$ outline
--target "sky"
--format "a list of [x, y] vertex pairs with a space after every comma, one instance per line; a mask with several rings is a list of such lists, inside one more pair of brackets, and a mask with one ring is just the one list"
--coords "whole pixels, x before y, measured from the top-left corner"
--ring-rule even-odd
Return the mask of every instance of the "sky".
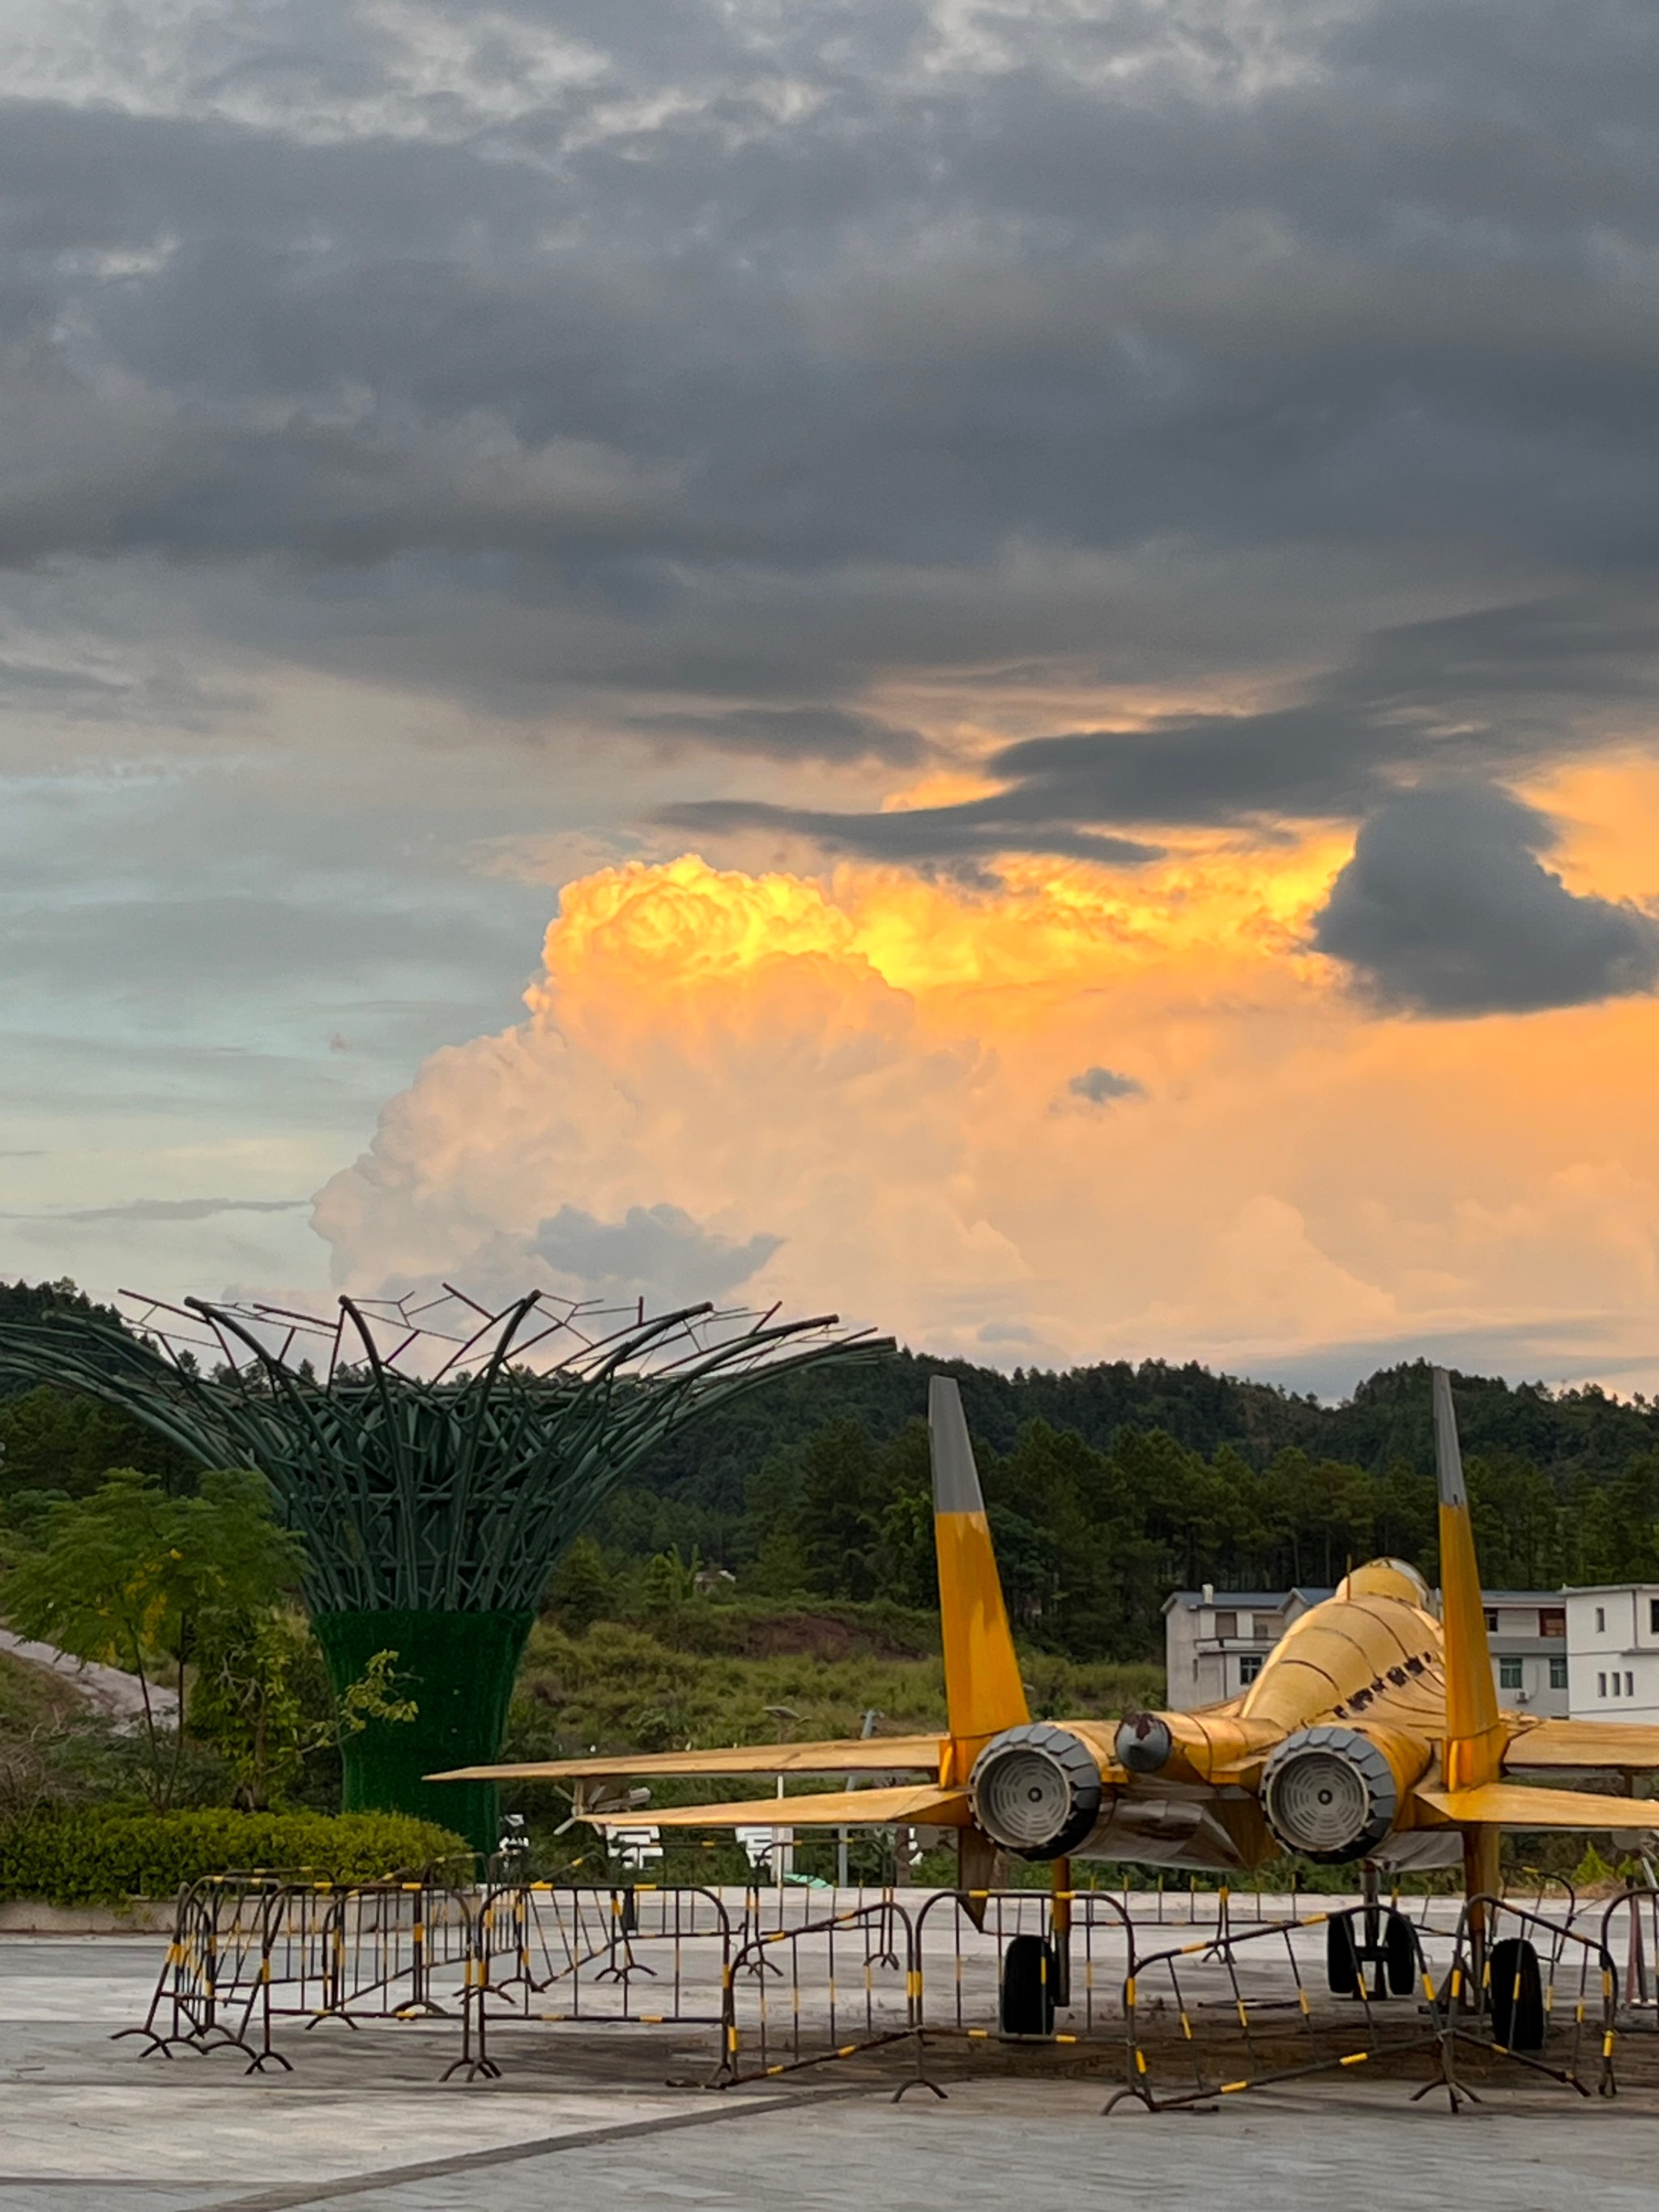
[[11, 0], [0, 32], [0, 1273], [169, 1296], [398, 1294], [429, 1284], [833, 1310], [922, 1348], [1012, 1366], [1166, 1356], [1341, 1396], [1374, 1367], [1421, 1354], [1513, 1376], [1659, 1389], [1659, 1008], [1658, 25], [1635, 0]]

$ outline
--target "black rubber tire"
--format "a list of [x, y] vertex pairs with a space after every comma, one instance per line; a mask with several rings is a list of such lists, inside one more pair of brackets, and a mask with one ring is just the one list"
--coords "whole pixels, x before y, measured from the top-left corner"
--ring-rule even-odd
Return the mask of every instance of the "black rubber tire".
[[1536, 1950], [1529, 1942], [1518, 1936], [1493, 1944], [1489, 1957], [1490, 2004], [1494, 2039], [1502, 2047], [1519, 2052], [1539, 2053], [1545, 2047], [1546, 2027], [1540, 1968]]
[[1382, 1940], [1384, 1982], [1388, 1993], [1397, 1997], [1412, 1994], [1416, 1985], [1418, 1966], [1415, 1936], [1409, 1920], [1401, 1912], [1392, 1910], [1387, 1917]]
[[1328, 1990], [1334, 1995], [1348, 1996], [1358, 1996], [1361, 1986], [1361, 1972], [1352, 1919], [1333, 1916], [1327, 1923], [1327, 1976]]
[[1036, 1935], [1020, 1935], [1010, 1940], [1004, 1955], [1000, 1996], [1000, 2025], [1003, 2034], [1048, 2036], [1054, 2031], [1056, 1988], [1054, 1954], [1046, 1940]]

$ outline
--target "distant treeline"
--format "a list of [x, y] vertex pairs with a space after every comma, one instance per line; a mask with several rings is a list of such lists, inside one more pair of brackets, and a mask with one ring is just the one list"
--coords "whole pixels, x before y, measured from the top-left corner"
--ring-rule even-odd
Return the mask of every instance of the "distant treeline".
[[[1078, 1658], [1139, 1659], [1161, 1653], [1161, 1601], [1175, 1585], [1267, 1589], [1334, 1583], [1350, 1561], [1392, 1553], [1437, 1573], [1429, 1372], [1421, 1362], [1376, 1373], [1341, 1407], [1188, 1365], [1118, 1362], [1060, 1373], [998, 1371], [902, 1354], [874, 1364], [788, 1376], [673, 1437], [649, 1470], [613, 1497], [562, 1575], [562, 1599], [589, 1616], [658, 1561], [665, 1589], [697, 1564], [735, 1576], [737, 1592], [777, 1601], [812, 1597], [930, 1608], [935, 1604], [925, 1418], [928, 1376], [948, 1372], [959, 1382], [976, 1447], [1010, 1606], [1030, 1640]], [[1490, 1587], [1529, 1588], [1659, 1575], [1659, 1408], [1604, 1395], [1460, 1376], [1455, 1390], [1485, 1578]], [[137, 1464], [179, 1486], [192, 1480], [178, 1458], [118, 1415], [37, 1389], [0, 1401], [0, 1490], [15, 1517], [46, 1491], [84, 1494], [112, 1464]], [[62, 1285], [0, 1286], [0, 1327], [80, 1296]]]
[[[1161, 1655], [1161, 1602], [1173, 1586], [1258, 1589], [1334, 1583], [1349, 1562], [1390, 1553], [1438, 1573], [1429, 1370], [1420, 1362], [1376, 1373], [1340, 1407], [1189, 1365], [1116, 1363], [1059, 1374], [995, 1371], [902, 1355], [878, 1366], [793, 1376], [673, 1441], [651, 1474], [613, 1498], [592, 1533], [611, 1565], [672, 1551], [724, 1566], [755, 1593], [934, 1603], [924, 1413], [928, 1376], [956, 1376], [969, 1416], [1010, 1607], [1031, 1639], [1080, 1658]], [[1659, 1575], [1659, 1409], [1603, 1394], [1457, 1376], [1455, 1394], [1486, 1584], [1549, 1589], [1565, 1583]]]

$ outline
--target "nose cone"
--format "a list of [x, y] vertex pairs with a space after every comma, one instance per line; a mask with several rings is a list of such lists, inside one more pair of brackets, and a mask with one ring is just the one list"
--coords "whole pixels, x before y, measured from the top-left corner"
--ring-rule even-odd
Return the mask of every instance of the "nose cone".
[[1170, 1759], [1173, 1747], [1172, 1735], [1167, 1723], [1155, 1714], [1142, 1713], [1127, 1716], [1120, 1725], [1114, 1744], [1118, 1761], [1131, 1772], [1146, 1774], [1160, 1772]]

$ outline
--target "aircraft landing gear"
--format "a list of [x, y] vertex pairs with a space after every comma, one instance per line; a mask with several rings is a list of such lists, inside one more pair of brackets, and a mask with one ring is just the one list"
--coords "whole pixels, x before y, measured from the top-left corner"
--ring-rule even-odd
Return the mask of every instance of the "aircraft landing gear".
[[1000, 1990], [1000, 2025], [1004, 2035], [1049, 2036], [1054, 2030], [1058, 1982], [1058, 1962], [1054, 1948], [1042, 1936], [1028, 1934], [1012, 1937], [1004, 1954]]
[[[1384, 1909], [1379, 1902], [1377, 1869], [1367, 1864], [1362, 1869], [1364, 1903], [1360, 1911], [1331, 1917], [1327, 1927], [1327, 1979], [1332, 1994], [1376, 1998], [1410, 1996], [1416, 1983], [1417, 1947], [1409, 1921], [1397, 1909]], [[1376, 1970], [1367, 1979], [1366, 1968]]]
[[1539, 1954], [1531, 1942], [1518, 1937], [1502, 1940], [1492, 1947], [1489, 1960], [1489, 2000], [1494, 2039], [1502, 2048], [1518, 2052], [1539, 2052], [1545, 2048], [1546, 2021]]

